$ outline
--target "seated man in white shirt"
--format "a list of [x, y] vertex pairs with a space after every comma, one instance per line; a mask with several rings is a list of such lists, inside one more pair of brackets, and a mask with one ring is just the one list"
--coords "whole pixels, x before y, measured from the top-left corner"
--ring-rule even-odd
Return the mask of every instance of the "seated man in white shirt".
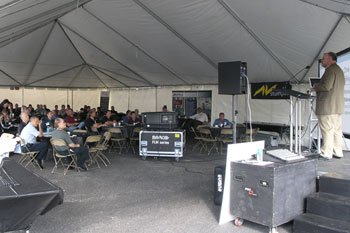
[[208, 116], [204, 113], [200, 107], [198, 107], [197, 112], [198, 113], [191, 116], [185, 121], [184, 126], [183, 128], [188, 129], [190, 129], [192, 127], [196, 128], [198, 125], [207, 124], [208, 122]]
[[[40, 121], [39, 121], [38, 117], [34, 116], [30, 118], [30, 122], [24, 127], [20, 135], [20, 138], [25, 142], [23, 143], [27, 146], [22, 146], [22, 152], [27, 152], [27, 148], [31, 151], [39, 151], [39, 153], [36, 158], [41, 168], [43, 168], [43, 159], [45, 159], [48, 149], [48, 144], [45, 140], [39, 143], [37, 141], [37, 137], [43, 137], [43, 135]], [[39, 130], [36, 128], [39, 127]]]

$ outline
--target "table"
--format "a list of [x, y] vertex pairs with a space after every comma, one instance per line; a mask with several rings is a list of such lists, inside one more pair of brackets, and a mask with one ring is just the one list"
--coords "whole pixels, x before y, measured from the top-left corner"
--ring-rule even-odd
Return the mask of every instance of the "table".
[[23, 230], [28, 230], [37, 217], [44, 214], [56, 206], [63, 203], [64, 194], [62, 189], [56, 186], [32, 172], [28, 170], [10, 158], [5, 158], [0, 169], [0, 232]]
[[[224, 128], [216, 127], [206, 127], [204, 128], [210, 129], [211, 133], [214, 138], [219, 138], [221, 137], [221, 133], [222, 129], [228, 129], [232, 131], [232, 128], [228, 128], [222, 127]], [[243, 127], [237, 126], [236, 131], [236, 138], [240, 138], [242, 134], [244, 134], [246, 129], [247, 128]], [[232, 135], [230, 135], [230, 138], [232, 138]]]

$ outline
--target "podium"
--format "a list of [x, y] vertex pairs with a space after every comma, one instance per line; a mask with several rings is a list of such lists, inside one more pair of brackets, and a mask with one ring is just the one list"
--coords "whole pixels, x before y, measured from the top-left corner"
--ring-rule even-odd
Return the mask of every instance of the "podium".
[[[313, 106], [314, 101], [316, 96], [314, 96], [293, 90], [285, 89], [275, 89], [274, 92], [281, 92], [285, 94], [290, 96], [290, 151], [295, 153], [301, 156], [301, 145], [302, 133], [301, 110], [301, 102], [307, 100], [309, 104], [310, 115], [308, 120], [309, 134], [310, 140], [309, 147], [310, 151], [312, 146], [311, 140], [313, 140], [312, 135], [313, 131], [318, 127], [316, 123], [315, 128], [311, 129], [313, 122], [317, 122], [317, 118], [312, 118]], [[318, 139], [317, 151], [320, 152], [320, 133], [318, 128]]]

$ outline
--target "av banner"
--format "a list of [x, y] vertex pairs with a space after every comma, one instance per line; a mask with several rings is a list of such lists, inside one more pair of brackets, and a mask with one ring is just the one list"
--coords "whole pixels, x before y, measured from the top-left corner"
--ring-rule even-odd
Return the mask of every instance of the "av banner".
[[254, 99], [289, 99], [289, 96], [281, 92], [274, 90], [277, 89], [291, 89], [291, 85], [287, 82], [265, 82], [261, 83], [251, 83], [251, 98]]

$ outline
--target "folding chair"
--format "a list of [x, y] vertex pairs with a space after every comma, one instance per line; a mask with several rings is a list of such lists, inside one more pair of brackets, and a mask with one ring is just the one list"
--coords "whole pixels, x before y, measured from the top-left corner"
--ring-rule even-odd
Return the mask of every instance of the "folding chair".
[[[60, 139], [55, 139], [51, 138], [50, 141], [53, 147], [54, 152], [55, 156], [57, 159], [51, 173], [54, 173], [56, 169], [57, 169], [59, 164], [61, 164], [64, 170], [64, 173], [62, 174], [66, 175], [70, 167], [76, 168], [79, 173], [80, 171], [78, 168], [76, 160], [76, 156], [75, 154], [71, 152], [69, 147], [64, 140]], [[67, 164], [62, 161], [64, 159], [68, 159], [69, 158], [72, 160]], [[62, 155], [58, 152], [68, 152], [68, 154], [66, 155]]]
[[220, 153], [223, 154], [224, 145], [225, 146], [227, 146], [225, 145], [233, 142], [232, 133], [232, 129], [226, 128], [223, 129], [221, 129], [220, 136], [218, 139], [218, 140], [220, 144]]
[[[101, 141], [96, 145], [97, 150], [98, 149], [97, 153], [100, 158], [101, 156], [101, 159], [106, 161], [107, 163], [111, 164], [110, 160], [108, 158], [103, 152], [109, 148], [109, 142], [111, 138], [112, 134], [109, 132], [105, 132], [103, 136]], [[105, 164], [106, 166], [106, 163]]]
[[126, 139], [123, 134], [120, 128], [111, 128], [110, 127], [109, 132], [112, 133], [111, 143], [112, 142], [109, 152], [111, 152], [111, 148], [112, 150], [113, 146], [117, 146], [118, 149], [119, 147], [119, 154], [121, 154], [122, 150], [125, 148], [126, 151], [128, 151], [126, 143]]
[[[202, 140], [201, 140], [203, 144], [202, 148], [200, 149], [200, 153], [203, 149], [209, 152], [208, 153], [209, 156], [213, 148], [215, 147], [218, 153], [218, 151], [217, 144], [218, 140], [212, 136], [210, 129], [201, 127], [199, 130], [200, 134], [202, 138]], [[208, 147], [209, 146], [211, 147]]]
[[97, 128], [95, 127], [91, 127], [91, 134], [94, 135], [99, 135], [99, 132]]
[[130, 146], [133, 151], [134, 155], [136, 153], [135, 148], [135, 147], [138, 148], [137, 145], [138, 147], [139, 138], [139, 134], [141, 130], [141, 127], [137, 127], [133, 129], [132, 136], [129, 138], [130, 142]]
[[88, 148], [89, 152], [89, 164], [91, 165], [95, 162], [98, 168], [100, 168], [98, 161], [99, 158], [107, 167], [107, 165], [105, 162], [98, 154], [99, 149], [95, 146], [101, 141], [101, 136], [99, 135], [92, 135], [87, 137], [84, 146], [86, 146]]
[[72, 131], [72, 134], [75, 135], [79, 136], [83, 136], [87, 135], [88, 131], [84, 129], [76, 129]]
[[194, 138], [196, 141], [195, 145], [193, 146], [192, 151], [194, 151], [197, 147], [201, 149], [203, 146], [203, 142], [201, 141], [205, 138], [199, 136], [196, 130], [192, 127], [191, 128], [195, 136]]
[[31, 164], [35, 167], [39, 167], [41, 171], [42, 169], [39, 164], [37, 160], [36, 159], [37, 155], [41, 152], [39, 151], [30, 151], [29, 149], [24, 143], [23, 139], [21, 139], [20, 144], [24, 146], [26, 148], [27, 152], [20, 152], [21, 158], [19, 159], [19, 163], [26, 167], [30, 164]]

